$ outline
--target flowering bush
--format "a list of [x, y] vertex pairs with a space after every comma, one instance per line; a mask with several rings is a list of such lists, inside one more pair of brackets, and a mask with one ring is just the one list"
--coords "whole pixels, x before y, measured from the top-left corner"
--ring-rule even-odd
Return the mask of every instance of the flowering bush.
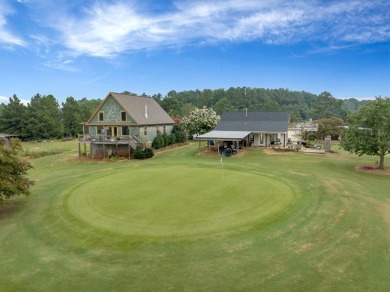
[[182, 121], [187, 131], [190, 135], [197, 134], [203, 134], [210, 131], [214, 129], [221, 117], [214, 111], [210, 108], [203, 107], [202, 109], [196, 109], [191, 112], [188, 116], [183, 117]]

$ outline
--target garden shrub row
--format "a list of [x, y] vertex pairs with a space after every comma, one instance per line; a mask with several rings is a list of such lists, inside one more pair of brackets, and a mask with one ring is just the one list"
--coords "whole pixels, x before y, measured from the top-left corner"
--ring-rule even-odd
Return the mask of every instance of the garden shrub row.
[[153, 148], [147, 148], [143, 149], [139, 146], [138, 146], [135, 151], [134, 154], [134, 158], [137, 159], [146, 159], [151, 158], [155, 155], [154, 154]]
[[160, 149], [177, 143], [181, 143], [185, 142], [186, 138], [186, 134], [183, 127], [179, 124], [175, 124], [173, 127], [171, 134], [169, 135], [166, 133], [160, 134], [162, 133], [158, 131], [157, 135], [154, 139], [152, 143], [152, 147], [155, 149]]

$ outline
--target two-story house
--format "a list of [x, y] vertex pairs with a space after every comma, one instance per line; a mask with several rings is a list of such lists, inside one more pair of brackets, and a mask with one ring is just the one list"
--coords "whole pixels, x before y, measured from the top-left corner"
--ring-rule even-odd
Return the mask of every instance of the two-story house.
[[130, 157], [131, 151], [138, 147], [152, 141], [156, 136], [158, 132], [170, 134], [175, 123], [172, 119], [160, 106], [153, 98], [145, 96], [135, 96], [124, 94], [110, 92], [87, 122], [83, 124], [83, 135], [79, 135], [79, 153], [81, 157], [81, 144], [84, 144], [84, 153], [87, 153], [86, 144], [90, 144], [90, 153], [93, 158], [101, 158], [113, 155], [124, 156]]

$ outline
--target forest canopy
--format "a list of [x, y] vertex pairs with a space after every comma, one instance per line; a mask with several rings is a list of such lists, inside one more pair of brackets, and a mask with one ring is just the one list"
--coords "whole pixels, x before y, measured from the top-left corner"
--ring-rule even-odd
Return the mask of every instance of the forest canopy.
[[[286, 89], [272, 89], [240, 87], [226, 89], [216, 89], [192, 90], [179, 92], [172, 90], [164, 96], [160, 93], [150, 96], [156, 100], [171, 117], [180, 119], [189, 114], [195, 109], [204, 107], [211, 108], [219, 115], [224, 111], [243, 111], [247, 109], [251, 111], [267, 111], [286, 110], [290, 112], [290, 122], [296, 122], [335, 117], [345, 121], [349, 113], [356, 111], [369, 101], [351, 98], [342, 100], [334, 98], [331, 93], [325, 91], [318, 95], [303, 91], [293, 91]], [[102, 99], [89, 99], [83, 98], [79, 100], [71, 96], [61, 103], [52, 95], [45, 95], [35, 94], [27, 105], [23, 104], [17, 95], [10, 96], [8, 104], [0, 104], [0, 133], [17, 134], [21, 139], [28, 140], [48, 139], [75, 136], [82, 132], [82, 123], [87, 121], [101, 103]], [[133, 95], [138, 95], [130, 91], [122, 92]], [[147, 96], [144, 92], [141, 96]]]

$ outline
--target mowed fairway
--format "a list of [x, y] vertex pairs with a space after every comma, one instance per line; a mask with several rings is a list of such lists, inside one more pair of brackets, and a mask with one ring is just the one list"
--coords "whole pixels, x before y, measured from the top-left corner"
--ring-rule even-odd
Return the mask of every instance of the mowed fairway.
[[0, 211], [0, 291], [211, 291], [389, 291], [390, 284], [390, 176], [356, 172], [355, 165], [374, 164], [374, 157], [358, 157], [343, 153], [331, 155], [289, 154], [268, 154], [260, 149], [249, 149], [243, 157], [223, 158], [223, 168], [219, 157], [198, 156], [198, 145], [194, 144], [160, 154], [147, 161], [79, 161], [74, 156], [78, 145], [73, 142], [54, 142], [41, 147], [68, 149], [74, 150], [33, 160], [34, 168], [29, 175], [36, 181], [31, 197], [21, 197], [8, 200]]

